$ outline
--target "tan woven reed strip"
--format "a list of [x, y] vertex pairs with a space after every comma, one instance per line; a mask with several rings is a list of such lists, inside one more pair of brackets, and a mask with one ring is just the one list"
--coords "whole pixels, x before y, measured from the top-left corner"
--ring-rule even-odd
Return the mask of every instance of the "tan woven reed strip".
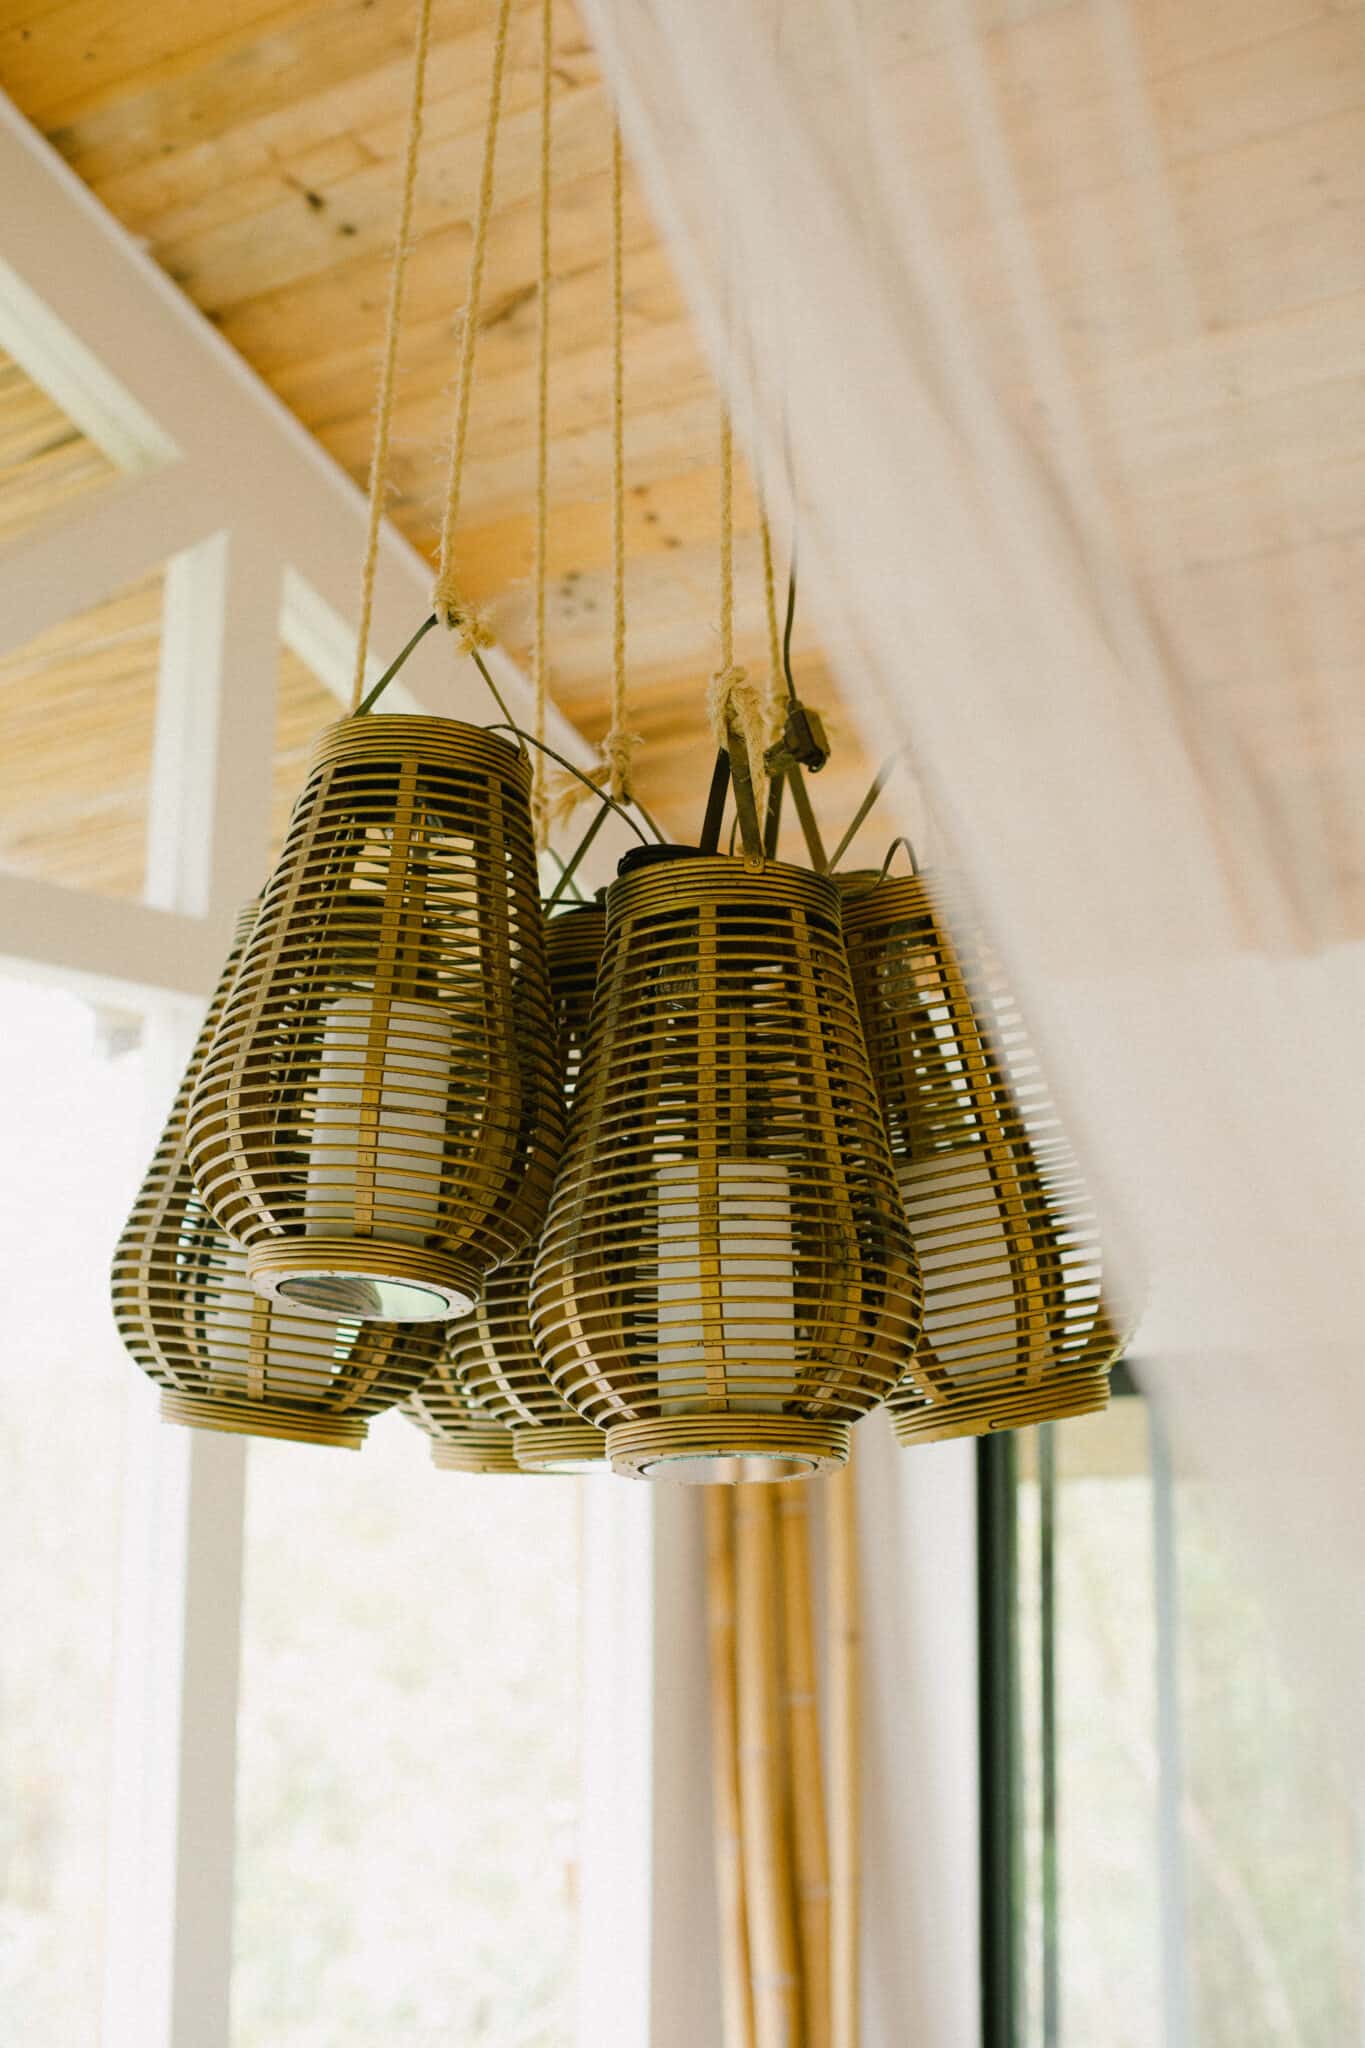
[[809, 1535], [809, 1480], [782, 1486], [778, 1503], [783, 1614], [784, 1696], [788, 1735], [787, 1759], [805, 2027], [802, 2048], [830, 2048], [831, 2013], [829, 1920], [830, 1898], [824, 1779], [817, 1691], [815, 1635]]
[[546, 731], [547, 689], [546, 616], [549, 439], [548, 426], [550, 319], [550, 243], [552, 131], [553, 0], [541, 0], [541, 37], [537, 380], [535, 541], [533, 577], [534, 611], [532, 674], [534, 693], [534, 737], [540, 744], [534, 749], [532, 806], [537, 848], [543, 851], [548, 839], [549, 818], [545, 755], [542, 750]]
[[397, 355], [421, 143], [432, 6], [432, 0], [418, 0], [410, 106], [399, 214], [391, 266], [389, 292], [376, 411], [375, 437], [371, 456], [367, 537], [362, 573], [361, 602], [350, 710], [354, 715], [362, 698], [372, 619], [374, 586], [387, 485], [396, 379]]
[[831, 1790], [830, 1805], [830, 1921], [833, 2048], [860, 2048], [860, 1867], [861, 1756], [860, 1615], [854, 1482], [851, 1464], [829, 1478], [825, 1488], [827, 1580], [826, 1620], [829, 1648]]
[[766, 776], [764, 755], [769, 717], [758, 690], [744, 669], [734, 663], [733, 437], [729, 410], [722, 406], [720, 442], [720, 664], [708, 690], [708, 714], [718, 748], [727, 747], [731, 725], [743, 736], [756, 798], [760, 801]]
[[720, 1925], [724, 2048], [754, 2048], [753, 1997], [744, 1892], [742, 1827], [740, 1805], [736, 1680], [735, 1538], [733, 1488], [714, 1486], [706, 1489], [705, 1504], [708, 1651], [714, 1855]]
[[491, 65], [488, 109], [461, 338], [446, 501], [442, 524], [437, 577], [433, 592], [433, 608], [442, 623], [459, 634], [463, 652], [491, 645], [492, 637], [485, 624], [472, 613], [459, 592], [454, 556], [473, 382], [483, 280], [492, 201], [511, 0], [498, 0]]

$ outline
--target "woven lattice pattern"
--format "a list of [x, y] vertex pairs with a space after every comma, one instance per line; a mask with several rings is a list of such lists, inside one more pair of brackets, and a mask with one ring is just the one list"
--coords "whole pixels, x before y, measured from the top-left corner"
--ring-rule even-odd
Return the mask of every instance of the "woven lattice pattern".
[[526, 1245], [542, 1218], [562, 1132], [529, 808], [530, 766], [514, 747], [481, 729], [433, 718], [371, 715], [348, 718], [323, 733], [192, 1103], [189, 1144], [198, 1184], [219, 1222], [246, 1250], [252, 1280], [267, 1293], [311, 1309], [385, 1319], [449, 1318], [467, 1312], [491, 1269]]
[[842, 939], [838, 893], [829, 879], [774, 863], [754, 872], [734, 858], [657, 856], [611, 885], [606, 944], [562, 1167], [534, 1272], [531, 1322], [557, 1388], [584, 1418], [609, 1428], [608, 1451], [617, 1470], [690, 1478], [736, 1477], [738, 1460], [757, 1460], [745, 1476], [787, 1476], [842, 1461], [849, 1424], [881, 1400], [906, 1371], [920, 1327], [919, 1279], [867, 1062]]
[[358, 1447], [370, 1417], [401, 1400], [433, 1369], [441, 1340], [436, 1330], [346, 1321], [337, 1324], [272, 1308], [247, 1281], [244, 1256], [220, 1231], [197, 1193], [187, 1154], [186, 1117], [190, 1096], [255, 920], [254, 905], [239, 921], [231, 952], [164, 1132], [114, 1256], [111, 1297], [116, 1324], [131, 1356], [162, 1388], [162, 1413], [167, 1419], [211, 1429]]
[[[560, 1396], [535, 1348], [530, 1329], [530, 1289], [536, 1249], [533, 1245], [490, 1276], [483, 1297], [452, 1339], [451, 1353], [459, 1382], [480, 1409], [514, 1429], [518, 1456], [538, 1468], [599, 1462], [606, 1456], [603, 1432], [581, 1419]], [[585, 1040], [606, 929], [605, 907], [591, 902], [570, 909], [546, 921], [546, 945], [559, 1068], [566, 1101], [571, 1099]]]
[[979, 928], [944, 901], [942, 890], [927, 876], [879, 879], [868, 874], [845, 877], [845, 928], [851, 966], [900, 1185], [925, 1282], [925, 1323], [914, 1378], [901, 1384], [889, 1403], [902, 1442], [981, 1433], [1096, 1410], [1107, 1401], [1108, 1369], [1121, 1346], [1102, 1299], [1100, 1241], [1093, 1207], [1013, 996]]
[[419, 1390], [405, 1401], [402, 1412], [430, 1439], [432, 1463], [442, 1469], [474, 1474], [519, 1475], [525, 1471], [515, 1457], [511, 1430], [474, 1406], [460, 1388], [448, 1351]]

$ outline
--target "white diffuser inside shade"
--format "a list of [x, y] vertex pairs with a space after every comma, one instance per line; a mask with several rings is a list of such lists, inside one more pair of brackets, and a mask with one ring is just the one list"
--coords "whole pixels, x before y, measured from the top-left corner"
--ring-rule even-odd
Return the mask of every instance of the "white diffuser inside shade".
[[951, 1377], [955, 1344], [972, 1346], [966, 1369], [980, 1370], [982, 1349], [1012, 1358], [1027, 1335], [1020, 1325], [1010, 1238], [997, 1182], [983, 1147], [971, 1146], [896, 1163], [896, 1175], [918, 1253], [925, 1290], [924, 1341]]
[[270, 1312], [268, 1304], [252, 1291], [246, 1272], [246, 1252], [229, 1243], [213, 1284], [213, 1289], [203, 1309], [198, 1332], [204, 1350], [208, 1377], [215, 1386], [244, 1391], [250, 1378], [254, 1340], [264, 1352], [263, 1334]]
[[[358, 1234], [358, 1222], [368, 1208], [374, 1221], [362, 1234], [367, 1243], [421, 1245], [440, 1227], [447, 1103], [453, 1059], [454, 1031], [450, 1010], [430, 1000], [391, 999], [377, 1018], [375, 996], [359, 991], [336, 1000], [327, 1010], [315, 1091], [304, 1202], [304, 1235], [336, 1241]], [[362, 1253], [357, 1274], [308, 1275], [279, 1282], [279, 1293], [300, 1307], [332, 1315], [411, 1320], [445, 1318], [460, 1311], [443, 1296], [416, 1283], [368, 1274]], [[376, 1138], [371, 1138], [369, 1115], [375, 1110], [374, 1071], [379, 1077]], [[381, 1046], [377, 1062], [373, 1040], [377, 1032]], [[362, 1137], [366, 1165], [361, 1179]]]
[[[789, 1385], [797, 1349], [789, 1172], [782, 1162], [723, 1160], [716, 1163], [713, 1217], [702, 1223], [703, 1173], [696, 1160], [658, 1168], [658, 1378], [662, 1395], [671, 1386], [686, 1386], [686, 1397], [661, 1400], [664, 1415], [703, 1412], [718, 1396], [732, 1413], [780, 1413], [783, 1401], [755, 1392], [766, 1377]], [[709, 1275], [717, 1307], [708, 1318], [702, 1308]]]
[[[216, 1389], [261, 1397], [273, 1366], [270, 1339], [273, 1313], [269, 1304], [253, 1291], [246, 1270], [246, 1252], [229, 1241], [215, 1276], [212, 1291], [202, 1308], [196, 1335], [202, 1344], [209, 1381]], [[354, 1322], [336, 1331], [332, 1346], [332, 1369], [340, 1369], [347, 1361], [354, 1342]], [[326, 1331], [319, 1321], [318, 1334], [307, 1347], [307, 1362], [321, 1380], [327, 1366]], [[298, 1380], [300, 1369], [300, 1350], [296, 1322], [288, 1378]], [[280, 1361], [278, 1348], [273, 1359], [278, 1371]], [[315, 1399], [320, 1388], [310, 1390]]]

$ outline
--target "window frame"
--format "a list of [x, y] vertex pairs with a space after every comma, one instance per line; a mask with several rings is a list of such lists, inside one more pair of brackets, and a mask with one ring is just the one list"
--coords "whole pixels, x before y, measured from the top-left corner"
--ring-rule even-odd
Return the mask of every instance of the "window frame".
[[[353, 611], [367, 515], [363, 496], [0, 93], [0, 181], [9, 202], [0, 232], [0, 344], [110, 458], [120, 476], [0, 550], [0, 652], [17, 646], [163, 563], [166, 575], [147, 827], [146, 889], [137, 903], [0, 872], [0, 970], [66, 984], [89, 999], [140, 1011], [148, 1040], [150, 1152], [225, 954], [233, 916], [266, 874], [278, 656], [288, 645], [346, 707], [354, 655]], [[101, 2048], [230, 2048], [236, 1756], [247, 1439], [162, 1426], [155, 1389], [130, 1364], [110, 1764]], [[653, 1627], [656, 1581], [677, 1571], [678, 1530], [656, 1520], [651, 1489], [594, 1503], [588, 1518], [583, 1587], [587, 1639], [615, 1644], [611, 1684], [591, 1683], [584, 1700], [584, 1814], [579, 2038], [646, 2042], [657, 1971], [649, 1909], [661, 1862], [650, 1829], [658, 1773], [678, 1766], [654, 1741], [654, 1706], [704, 1648]], [[490, 711], [479, 680], [429, 641], [390, 692], [386, 707], [486, 721]], [[430, 568], [393, 529], [383, 532], [376, 586], [374, 646], [400, 645], [429, 608]], [[620, 1968], [620, 1889], [643, 1901], [638, 1968]], [[529, 720], [533, 693], [509, 657], [489, 654], [513, 715]], [[609, 876], [626, 837], [610, 819], [582, 873], [589, 886]], [[587, 1994], [587, 1960], [605, 1945], [617, 1964], [607, 2006]], [[572, 761], [587, 761], [583, 739], [553, 710], [549, 737]]]
[[[980, 1799], [981, 2048], [1027, 2048], [1025, 1988], [1026, 1889], [1023, 1875], [1022, 1700], [1019, 1641], [1018, 1444], [1014, 1432], [980, 1438], [977, 1448], [978, 1708]], [[1111, 1400], [1145, 1403], [1151, 1476], [1156, 1637], [1158, 1907], [1164, 2038], [1174, 2048], [1185, 2048], [1192, 2037], [1185, 1931], [1185, 1879], [1181, 1816], [1183, 1768], [1178, 1659], [1178, 1586], [1174, 1478], [1168, 1437], [1157, 1406], [1148, 1401], [1126, 1358], [1116, 1364], [1111, 1379]], [[1037, 1427], [1040, 1496], [1039, 1511], [1041, 1793], [1043, 1814], [1043, 2048], [1060, 2048], [1061, 1918], [1055, 1850], [1057, 1799], [1055, 1626], [1056, 1423]]]

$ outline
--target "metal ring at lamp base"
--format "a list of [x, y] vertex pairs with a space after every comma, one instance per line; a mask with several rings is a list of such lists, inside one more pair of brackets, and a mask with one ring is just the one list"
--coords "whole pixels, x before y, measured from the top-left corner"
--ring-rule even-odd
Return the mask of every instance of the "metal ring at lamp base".
[[678, 1483], [707, 1484], [787, 1480], [837, 1470], [845, 1464], [849, 1455], [850, 1424], [786, 1416], [740, 1416], [719, 1414], [680, 1416], [620, 1424], [606, 1430], [606, 1452], [616, 1475]]
[[383, 1305], [382, 1288], [402, 1288], [408, 1304], [402, 1319], [411, 1322], [445, 1322], [468, 1314], [486, 1284], [478, 1268], [444, 1251], [361, 1240], [312, 1238], [274, 1239], [253, 1245], [247, 1253], [246, 1272], [257, 1292], [298, 1314], [389, 1321], [400, 1319]]

